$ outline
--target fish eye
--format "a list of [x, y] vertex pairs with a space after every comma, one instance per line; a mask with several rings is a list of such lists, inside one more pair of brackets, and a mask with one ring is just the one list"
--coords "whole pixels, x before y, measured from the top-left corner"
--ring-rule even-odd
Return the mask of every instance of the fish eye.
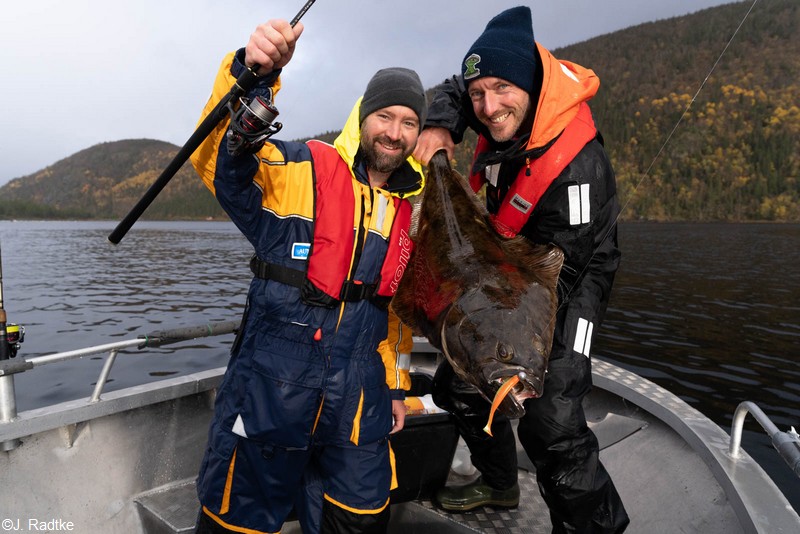
[[497, 355], [499, 360], [505, 362], [509, 362], [513, 360], [514, 356], [514, 352], [512, 347], [503, 343], [498, 343], [497, 348]]

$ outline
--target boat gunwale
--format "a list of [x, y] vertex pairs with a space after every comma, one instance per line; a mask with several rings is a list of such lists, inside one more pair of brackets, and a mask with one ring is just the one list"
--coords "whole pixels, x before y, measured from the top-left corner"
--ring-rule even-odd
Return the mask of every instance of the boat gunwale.
[[63, 402], [21, 412], [10, 422], [0, 422], [0, 443], [17, 439], [57, 429], [69, 425], [73, 425], [155, 404], [215, 390], [221, 379], [226, 367], [219, 367], [212, 369], [152, 382], [105, 393], [100, 399], [94, 402], [88, 397]]
[[592, 358], [592, 376], [594, 386], [609, 392], [638, 406], [674, 430], [700, 457], [711, 471], [727, 497], [744, 530], [765, 533], [800, 532], [800, 517], [772, 479], [746, 451], [741, 451], [734, 459], [729, 450], [731, 436], [717, 424], [674, 394], [649, 380], [597, 357]]

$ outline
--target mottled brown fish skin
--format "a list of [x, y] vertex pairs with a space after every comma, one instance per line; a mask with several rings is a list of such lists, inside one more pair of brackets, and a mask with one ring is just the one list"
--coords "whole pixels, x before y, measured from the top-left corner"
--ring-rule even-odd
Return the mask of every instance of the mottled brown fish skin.
[[[493, 229], [487, 211], [460, 175], [451, 168], [444, 152], [439, 152], [429, 162], [427, 182], [418, 211], [414, 236], [415, 248], [392, 305], [398, 316], [418, 334], [427, 337], [431, 344], [443, 352], [459, 376], [474, 386], [490, 401], [499, 387], [500, 381], [521, 371], [526, 374], [526, 396], [540, 396], [552, 342], [557, 300], [556, 286], [563, 259], [561, 250], [552, 245], [535, 245], [523, 237], [503, 238]], [[520, 417], [524, 412], [522, 405], [509, 394], [498, 410], [509, 417]]]

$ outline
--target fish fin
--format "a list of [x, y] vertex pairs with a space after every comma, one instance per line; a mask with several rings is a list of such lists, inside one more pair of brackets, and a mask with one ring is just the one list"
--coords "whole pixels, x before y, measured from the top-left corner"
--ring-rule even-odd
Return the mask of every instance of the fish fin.
[[419, 229], [420, 215], [422, 204], [422, 195], [417, 195], [409, 199], [412, 208], [410, 225], [409, 228], [409, 235], [412, 239], [412, 241], [416, 239]]
[[440, 177], [445, 173], [451, 171], [451, 166], [446, 151], [443, 149], [436, 152], [429, 161], [428, 166], [428, 173], [433, 177]]
[[532, 246], [526, 238], [519, 236], [503, 244], [510, 257], [517, 257], [527, 272], [534, 273], [541, 284], [546, 287], [554, 289], [557, 285], [558, 280], [564, 261], [564, 253], [559, 247], [553, 244], [537, 244]]

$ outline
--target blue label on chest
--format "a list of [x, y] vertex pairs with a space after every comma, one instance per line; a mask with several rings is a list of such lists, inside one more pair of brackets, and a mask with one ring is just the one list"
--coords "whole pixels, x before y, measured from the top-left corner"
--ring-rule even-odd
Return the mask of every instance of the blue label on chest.
[[310, 243], [293, 243], [291, 253], [292, 260], [293, 259], [307, 260], [309, 255], [310, 249]]

